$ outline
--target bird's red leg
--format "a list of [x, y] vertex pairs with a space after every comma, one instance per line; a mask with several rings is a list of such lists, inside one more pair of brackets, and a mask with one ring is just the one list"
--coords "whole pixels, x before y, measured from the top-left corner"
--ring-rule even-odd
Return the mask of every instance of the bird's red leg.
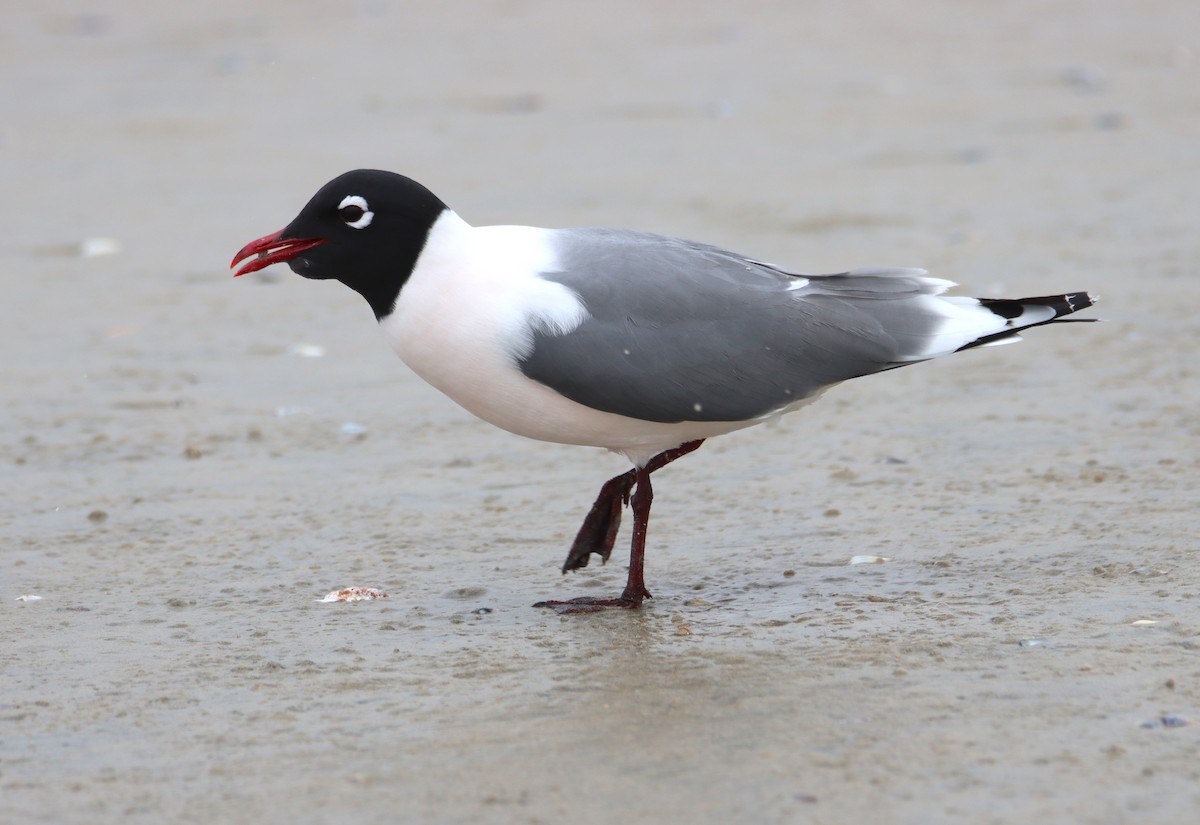
[[[620, 597], [613, 599], [599, 599], [585, 597], [564, 601], [553, 600], [536, 603], [534, 607], [551, 607], [561, 614], [595, 612], [609, 608], [637, 608], [645, 598], [652, 598], [644, 583], [644, 553], [649, 517], [653, 496], [650, 474], [700, 446], [704, 440], [696, 440], [656, 455], [644, 466], [617, 476], [605, 483], [579, 531], [564, 565], [563, 572], [585, 566], [591, 553], [595, 552], [606, 560], [611, 552], [620, 521], [620, 508], [629, 501], [634, 515], [634, 522], [629, 572], [625, 589]], [[636, 483], [636, 490], [630, 499], [630, 491]]]
[[645, 468], [647, 473], [651, 473], [663, 467], [677, 459], [699, 448], [703, 443], [705, 439], [699, 439], [693, 441], [687, 442], [677, 447], [658, 454], [649, 460]]
[[636, 489], [631, 499], [631, 507], [634, 517], [633, 533], [631, 547], [630, 563], [626, 586], [618, 600], [637, 606], [645, 598], [652, 598], [652, 594], [646, 589], [644, 582], [644, 552], [650, 511], [653, 499], [653, 494], [649, 469], [637, 470]]

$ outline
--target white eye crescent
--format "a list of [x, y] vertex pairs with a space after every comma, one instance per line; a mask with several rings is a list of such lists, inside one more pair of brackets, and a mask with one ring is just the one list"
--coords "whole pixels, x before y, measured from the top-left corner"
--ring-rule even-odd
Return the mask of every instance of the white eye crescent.
[[356, 229], [363, 229], [370, 225], [374, 217], [374, 213], [370, 211], [367, 202], [363, 197], [356, 195], [348, 195], [340, 203], [338, 209], [338, 216], [349, 226]]

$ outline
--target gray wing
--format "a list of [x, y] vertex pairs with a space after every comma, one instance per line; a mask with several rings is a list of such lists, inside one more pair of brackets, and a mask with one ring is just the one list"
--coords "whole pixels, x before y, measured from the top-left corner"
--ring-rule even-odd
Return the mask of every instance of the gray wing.
[[617, 230], [575, 229], [555, 232], [560, 269], [540, 276], [565, 285], [579, 295], [588, 313], [583, 323], [565, 335], [535, 328], [532, 348], [518, 364], [525, 375], [590, 408], [648, 421], [741, 421], [767, 416], [838, 382], [910, 362], [914, 341], [926, 337], [941, 319], [905, 300], [940, 291], [948, 283], [922, 277], [924, 270], [866, 270], [827, 276], [799, 276], [718, 248], [663, 236]]

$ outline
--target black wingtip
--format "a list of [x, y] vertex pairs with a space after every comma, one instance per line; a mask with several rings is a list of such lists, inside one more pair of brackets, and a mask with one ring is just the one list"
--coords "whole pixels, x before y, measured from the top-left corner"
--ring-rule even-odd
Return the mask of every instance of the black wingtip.
[[[1018, 336], [1021, 331], [1038, 326], [1056, 323], [1093, 321], [1098, 319], [1077, 319], [1063, 317], [1093, 306], [1099, 298], [1086, 292], [1074, 292], [1064, 294], [1016, 299], [999, 299], [983, 298], [979, 299], [980, 304], [1001, 317], [1009, 320], [1009, 328], [980, 338], [959, 348], [959, 351], [995, 343]], [[1048, 306], [1054, 311], [1054, 315], [1047, 319], [1031, 323], [1023, 323], [1019, 320], [1028, 308], [1036, 306]]]
[[981, 304], [1002, 317], [1009, 319], [1018, 318], [1029, 306], [1048, 306], [1056, 312], [1054, 318], [1041, 323], [1050, 323], [1060, 317], [1080, 311], [1094, 305], [1097, 299], [1086, 292], [1074, 292], [1064, 294], [1016, 299], [995, 299], [985, 298], [979, 299]]

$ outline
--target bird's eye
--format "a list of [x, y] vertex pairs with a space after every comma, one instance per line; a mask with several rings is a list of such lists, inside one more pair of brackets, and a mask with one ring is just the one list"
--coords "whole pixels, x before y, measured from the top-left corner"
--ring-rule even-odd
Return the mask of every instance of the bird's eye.
[[374, 217], [374, 213], [370, 211], [367, 202], [363, 197], [355, 195], [348, 195], [340, 203], [338, 209], [338, 216], [349, 226], [356, 229], [363, 229], [370, 225]]

